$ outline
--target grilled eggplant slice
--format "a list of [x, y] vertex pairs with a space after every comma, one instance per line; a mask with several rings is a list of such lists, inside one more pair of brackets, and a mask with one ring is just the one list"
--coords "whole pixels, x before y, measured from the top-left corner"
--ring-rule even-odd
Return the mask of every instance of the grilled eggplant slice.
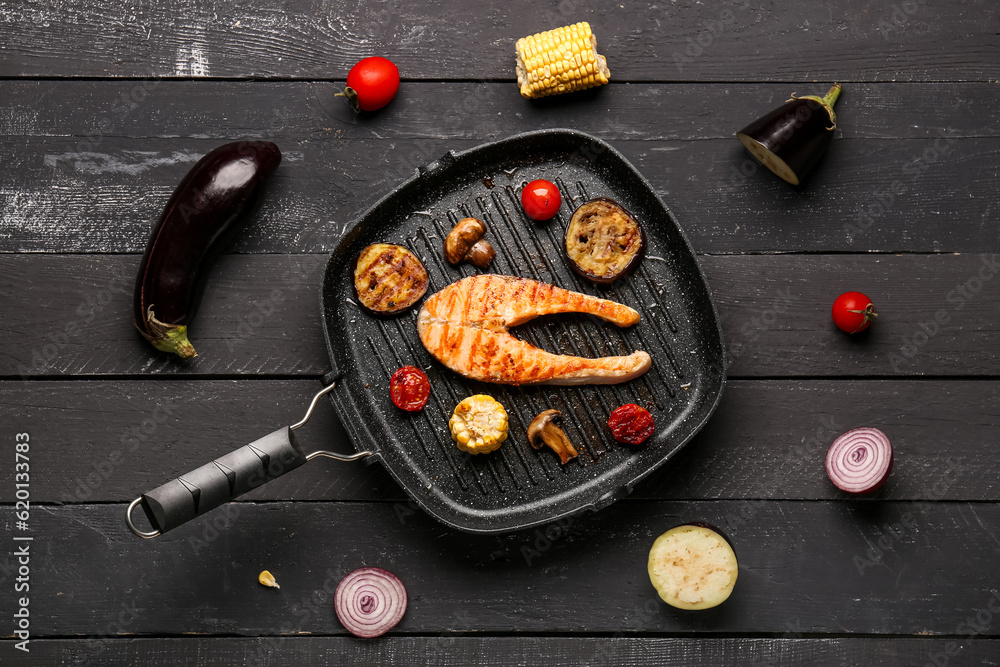
[[365, 247], [358, 256], [354, 268], [354, 289], [360, 305], [370, 314], [386, 316], [403, 312], [418, 302], [426, 293], [429, 283], [427, 271], [418, 258], [408, 249], [399, 245], [376, 243]]
[[576, 272], [587, 279], [599, 284], [611, 284], [634, 270], [644, 255], [646, 241], [643, 229], [632, 215], [621, 205], [609, 198], [597, 198], [584, 203], [574, 212], [566, 232], [565, 249], [568, 260]]

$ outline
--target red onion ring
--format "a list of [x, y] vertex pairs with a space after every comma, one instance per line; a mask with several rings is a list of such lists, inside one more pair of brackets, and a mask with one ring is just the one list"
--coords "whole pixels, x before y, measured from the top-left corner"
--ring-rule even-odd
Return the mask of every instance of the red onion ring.
[[892, 468], [893, 458], [892, 447], [886, 435], [880, 430], [873, 428], [857, 428], [841, 435], [833, 442], [826, 455], [825, 464], [827, 474], [833, 484], [838, 488], [849, 493], [860, 494], [875, 490], [884, 484]]
[[337, 617], [345, 628], [354, 635], [363, 638], [371, 638], [381, 636], [393, 628], [403, 616], [407, 605], [407, 592], [399, 578], [384, 569], [373, 567], [364, 567], [351, 572], [339, 583], [335, 593], [334, 606]]

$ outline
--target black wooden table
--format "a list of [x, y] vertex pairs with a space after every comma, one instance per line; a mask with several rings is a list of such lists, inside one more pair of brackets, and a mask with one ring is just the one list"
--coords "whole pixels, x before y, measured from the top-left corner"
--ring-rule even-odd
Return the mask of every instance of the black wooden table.
[[[486, 9], [461, 1], [111, 3], [0, 2], [0, 429], [3, 524], [0, 575], [0, 664], [49, 664], [712, 665], [981, 664], [1000, 655], [1000, 456], [997, 452], [1000, 415], [1000, 226], [1000, 9], [991, 0], [839, 0], [625, 3], [511, 1]], [[351, 220], [415, 169], [442, 154], [535, 128], [570, 127], [594, 134], [621, 150], [662, 194], [698, 250], [721, 315], [732, 365], [722, 404], [704, 432], [625, 500], [557, 531], [475, 538], [449, 530], [417, 510], [381, 467], [318, 461], [155, 541], [137, 540], [123, 526], [124, 505], [139, 493], [300, 417], [327, 364], [317, 304], [321, 265]], [[214, 272], [192, 336], [201, 356], [185, 364], [151, 351], [131, 327], [131, 283], [151, 227], [175, 185], [201, 155], [227, 141], [250, 137], [273, 139], [285, 155], [262, 210]], [[733, 598], [712, 611], [684, 613], [659, 602], [644, 571], [648, 548], [657, 534], [684, 520], [705, 520], [723, 527], [734, 540], [742, 568]], [[823, 93], [833, 80], [845, 84], [833, 149], [802, 188], [793, 189], [753, 163], [734, 138], [734, 131], [795, 93]], [[580, 20], [591, 22], [614, 81], [598, 93], [527, 103], [513, 84], [513, 41], [520, 36]], [[333, 614], [330, 592], [344, 574], [364, 564], [398, 572], [411, 593], [407, 615], [390, 636], [369, 642], [347, 636]], [[892, 481], [872, 499], [847, 499], [825, 479], [822, 456], [835, 435], [862, 424], [885, 430], [897, 449]], [[377, 115], [355, 118], [336, 93], [355, 60], [375, 53], [395, 60], [405, 78], [396, 101]], [[839, 292], [855, 289], [874, 297], [880, 317], [868, 335], [851, 338], [833, 329], [828, 308]], [[30, 436], [30, 516], [26, 531], [16, 527], [15, 451], [20, 432]], [[341, 433], [329, 405], [323, 405], [301, 439], [308, 449], [322, 448]], [[30, 653], [14, 645], [22, 597], [28, 597]], [[255, 583], [265, 567], [278, 576], [280, 592]], [[15, 551], [30, 544], [26, 576]]]

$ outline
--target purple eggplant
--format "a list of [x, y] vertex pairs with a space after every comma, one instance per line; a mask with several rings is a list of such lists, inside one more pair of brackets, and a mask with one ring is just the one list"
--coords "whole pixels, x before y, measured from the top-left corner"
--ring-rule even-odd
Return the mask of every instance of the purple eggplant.
[[188, 338], [187, 328], [195, 315], [203, 293], [208, 269], [218, 254], [238, 232], [259, 199], [266, 183], [281, 161], [281, 152], [274, 143], [266, 141], [243, 141], [227, 144], [215, 149], [198, 161], [177, 187], [152, 231], [137, 277], [134, 298], [134, 325], [156, 349], [189, 358], [197, 355]]
[[755, 121], [737, 133], [737, 138], [756, 159], [778, 176], [793, 185], [798, 185], [815, 165], [829, 146], [836, 128], [836, 117], [833, 107], [842, 89], [840, 83], [835, 83], [824, 97], [814, 96], [792, 97], [787, 103]]

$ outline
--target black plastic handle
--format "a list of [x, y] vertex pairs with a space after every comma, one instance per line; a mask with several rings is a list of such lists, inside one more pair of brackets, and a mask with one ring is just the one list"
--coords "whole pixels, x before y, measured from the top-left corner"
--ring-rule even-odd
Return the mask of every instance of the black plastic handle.
[[304, 464], [307, 459], [295, 442], [290, 427], [284, 427], [163, 485], [141, 496], [141, 504], [150, 523], [160, 533], [164, 533]]

